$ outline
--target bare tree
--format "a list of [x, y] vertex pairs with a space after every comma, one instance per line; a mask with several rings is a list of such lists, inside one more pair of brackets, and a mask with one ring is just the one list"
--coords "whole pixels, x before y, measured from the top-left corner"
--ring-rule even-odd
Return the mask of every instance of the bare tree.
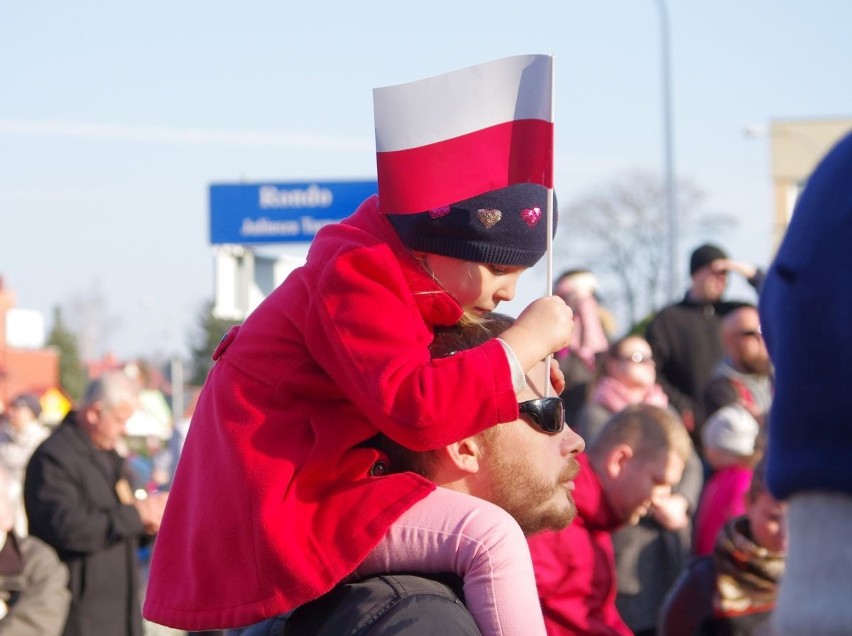
[[89, 290], [73, 293], [63, 306], [63, 316], [67, 315], [67, 321], [70, 329], [77, 337], [81, 356], [84, 361], [96, 360], [108, 352], [111, 343], [110, 339], [120, 321], [109, 313], [108, 300], [97, 283], [93, 283]]
[[[559, 237], [556, 242], [557, 256], [563, 259], [569, 253], [573, 262], [582, 257], [586, 266], [599, 273], [612, 275], [620, 292], [612, 301], [623, 306], [630, 324], [634, 324], [666, 301], [663, 286], [667, 276], [666, 209], [666, 192], [663, 180], [648, 173], [635, 171], [616, 178], [607, 184], [584, 195], [560, 209]], [[700, 212], [703, 192], [690, 180], [678, 179], [676, 186], [678, 225], [681, 235], [731, 224], [733, 219], [722, 215]]]

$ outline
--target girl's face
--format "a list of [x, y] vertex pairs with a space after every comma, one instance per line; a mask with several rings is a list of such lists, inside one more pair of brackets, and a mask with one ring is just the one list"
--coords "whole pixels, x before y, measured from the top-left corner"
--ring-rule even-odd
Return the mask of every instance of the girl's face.
[[480, 314], [495, 310], [501, 301], [509, 301], [514, 298], [518, 277], [527, 267], [518, 267], [491, 265], [467, 261], [436, 254], [428, 253], [424, 255], [427, 267], [441, 285], [461, 306], [465, 310]]

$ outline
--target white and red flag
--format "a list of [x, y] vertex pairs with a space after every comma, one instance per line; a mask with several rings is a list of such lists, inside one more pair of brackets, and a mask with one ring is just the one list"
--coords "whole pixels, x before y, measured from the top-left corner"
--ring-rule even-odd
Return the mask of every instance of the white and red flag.
[[552, 101], [553, 63], [550, 55], [522, 55], [504, 58], [414, 82], [373, 89], [374, 103], [379, 201], [383, 213], [416, 213], [463, 200], [482, 193], [518, 183], [534, 183], [553, 188], [553, 110]]

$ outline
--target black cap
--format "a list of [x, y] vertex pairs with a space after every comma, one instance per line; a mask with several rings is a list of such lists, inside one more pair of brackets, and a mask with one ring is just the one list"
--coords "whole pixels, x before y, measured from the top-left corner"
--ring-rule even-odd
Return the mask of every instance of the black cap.
[[690, 275], [695, 273], [698, 270], [708, 265], [715, 260], [722, 259], [727, 259], [728, 255], [718, 246], [711, 244], [704, 244], [694, 250], [690, 259]]

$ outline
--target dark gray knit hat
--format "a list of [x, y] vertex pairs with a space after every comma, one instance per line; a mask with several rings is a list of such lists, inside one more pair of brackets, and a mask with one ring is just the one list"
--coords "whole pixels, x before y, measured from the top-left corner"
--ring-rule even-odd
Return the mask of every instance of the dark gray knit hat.
[[[538, 184], [523, 183], [492, 191], [452, 204], [424, 212], [412, 214], [390, 214], [386, 215], [408, 249], [442, 255], [469, 261], [507, 266], [531, 267], [545, 254], [547, 241], [547, 223], [546, 218], [547, 188]], [[554, 194], [553, 213], [553, 231], [556, 231], [557, 208]]]
[[690, 275], [702, 268], [719, 259], [727, 259], [728, 255], [718, 246], [711, 244], [704, 244], [697, 248], [693, 251], [690, 260]]

